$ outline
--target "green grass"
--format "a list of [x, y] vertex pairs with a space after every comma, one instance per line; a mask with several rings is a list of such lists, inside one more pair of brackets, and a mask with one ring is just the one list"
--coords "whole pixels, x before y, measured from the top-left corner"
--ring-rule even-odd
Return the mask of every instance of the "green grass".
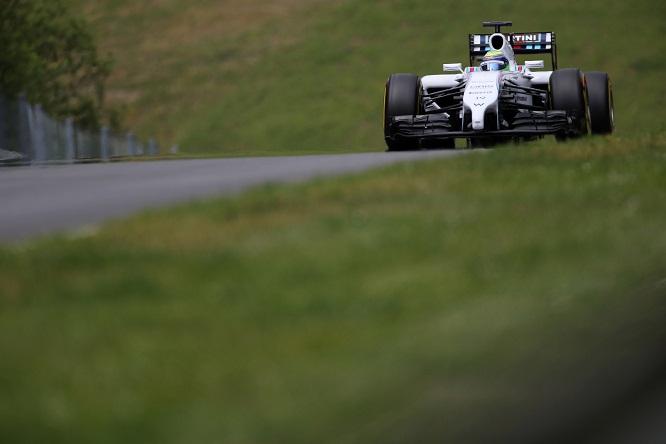
[[381, 109], [383, 86], [390, 73], [411, 72], [422, 75], [439, 73], [443, 62], [467, 61], [467, 34], [482, 31], [482, 20], [513, 20], [513, 31], [556, 31], [560, 66], [609, 72], [614, 84], [618, 135], [633, 138], [646, 131], [664, 131], [660, 100], [666, 93], [663, 80], [665, 43], [661, 33], [666, 5], [652, 0], [573, 1], [518, 3], [511, 1], [482, 1], [464, 3], [451, 0], [432, 2], [412, 0], [367, 1], [343, 0], [323, 2], [302, 0], [226, 2], [163, 0], [158, 5], [144, 0], [101, 0], [94, 2], [69, 0], [73, 10], [82, 10], [96, 30], [102, 52], [112, 51], [117, 65], [109, 87], [110, 102], [128, 107], [126, 125], [144, 137], [156, 136], [165, 150], [177, 142], [184, 151], [199, 153], [376, 151], [385, 149], [381, 133]]
[[294, 186], [266, 186], [235, 198], [191, 204], [106, 225], [98, 231], [0, 247], [0, 442], [231, 442], [235, 443], [388, 442], [518, 442], [572, 442], [577, 428], [597, 423], [604, 408], [612, 404], [663, 361], [666, 263], [665, 129], [661, 109], [664, 38], [659, 37], [666, 6], [648, 0], [528, 3], [501, 1], [472, 3], [401, 1], [370, 2], [298, 0], [229, 2], [181, 1], [68, 1], [92, 22], [103, 52], [114, 51], [117, 66], [108, 91], [111, 102], [128, 106], [127, 125], [142, 137], [157, 136], [164, 149], [174, 142], [192, 154], [239, 155], [381, 150], [381, 97], [385, 79], [393, 72], [435, 73], [442, 63], [466, 60], [466, 34], [479, 31], [482, 20], [513, 20], [515, 31], [555, 30], [558, 34], [560, 66], [607, 71], [613, 79], [618, 130], [613, 138], [590, 138], [559, 146], [548, 140], [445, 160], [395, 166], [374, 172]]
[[626, 388], [663, 357], [666, 271], [666, 191], [666, 141], [659, 135], [633, 140], [599, 138], [555, 146], [545, 142], [467, 155], [459, 158], [395, 166], [369, 173], [293, 186], [266, 186], [238, 197], [190, 204], [109, 224], [86, 236], [49, 238], [0, 249], [0, 442], [229, 442], [244, 443], [377, 442], [500, 442], [509, 435], [512, 442], [536, 442], [548, 436], [565, 443], [570, 427], [587, 423], [599, 406]]

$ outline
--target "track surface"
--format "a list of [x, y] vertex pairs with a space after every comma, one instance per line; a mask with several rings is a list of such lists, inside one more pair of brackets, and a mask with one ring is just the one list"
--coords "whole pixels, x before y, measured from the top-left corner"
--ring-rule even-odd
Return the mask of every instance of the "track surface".
[[280, 157], [221, 159], [209, 159], [67, 165], [35, 167], [0, 168], [0, 244], [25, 240], [37, 236], [73, 230], [129, 215], [142, 210], [208, 197], [232, 194], [264, 183], [283, 183], [303, 181], [316, 177], [354, 172], [392, 163], [455, 155], [456, 151], [388, 153], [375, 153]]

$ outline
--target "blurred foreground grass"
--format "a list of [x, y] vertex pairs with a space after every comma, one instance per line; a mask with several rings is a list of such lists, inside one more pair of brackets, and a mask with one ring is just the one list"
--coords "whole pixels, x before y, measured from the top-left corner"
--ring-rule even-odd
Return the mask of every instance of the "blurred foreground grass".
[[455, 159], [400, 165], [368, 173], [295, 186], [266, 186], [237, 197], [187, 205], [110, 224], [86, 236], [50, 238], [0, 249], [0, 442], [179, 442], [290, 443], [333, 442], [544, 442], [589, 419], [602, 402], [618, 394], [665, 356], [652, 353], [663, 349], [666, 306], [666, 138], [658, 133], [638, 140], [591, 139], [555, 146], [545, 141], [525, 146], [470, 153]]

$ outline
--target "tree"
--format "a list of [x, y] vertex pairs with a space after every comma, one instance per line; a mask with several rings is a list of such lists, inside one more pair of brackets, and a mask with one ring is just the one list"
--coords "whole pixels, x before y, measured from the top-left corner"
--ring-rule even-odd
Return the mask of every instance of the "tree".
[[70, 16], [60, 0], [0, 0], [0, 85], [5, 93], [14, 95], [23, 92], [31, 102], [41, 104], [45, 111], [57, 118], [71, 117], [80, 126], [87, 129], [98, 129], [103, 108], [105, 82], [110, 72], [111, 62], [109, 58], [99, 58], [92, 36], [84, 21]]

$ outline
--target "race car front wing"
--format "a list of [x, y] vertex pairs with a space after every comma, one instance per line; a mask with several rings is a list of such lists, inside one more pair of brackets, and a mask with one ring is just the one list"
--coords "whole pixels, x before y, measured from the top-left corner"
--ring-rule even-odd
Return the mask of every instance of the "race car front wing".
[[[548, 110], [546, 111], [534, 111], [518, 113], [510, 124], [504, 122], [500, 129], [476, 131], [469, 129], [463, 129], [455, 128], [448, 114], [444, 113], [396, 116], [389, 118], [386, 138], [391, 140], [406, 139], [482, 138], [491, 137], [525, 137], [543, 135], [575, 136], [580, 134], [581, 129], [579, 116], [571, 112], [560, 110]], [[456, 122], [458, 127], [460, 122]]]

